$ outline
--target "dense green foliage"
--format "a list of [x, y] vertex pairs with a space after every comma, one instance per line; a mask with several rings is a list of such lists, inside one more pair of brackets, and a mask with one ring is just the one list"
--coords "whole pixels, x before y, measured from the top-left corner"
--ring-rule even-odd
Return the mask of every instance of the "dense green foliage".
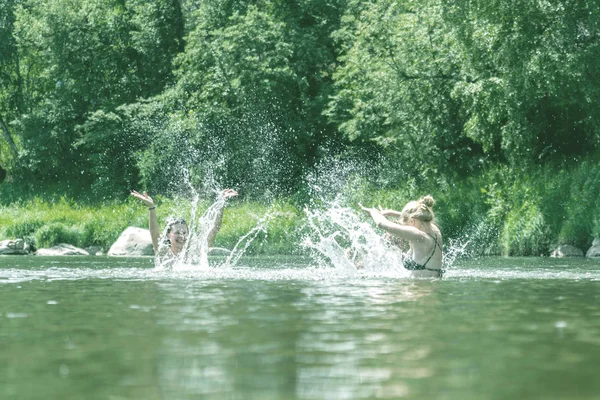
[[[556, 243], [570, 243], [585, 248], [600, 233], [599, 194], [600, 115], [595, 111], [600, 99], [600, 3], [591, 0], [509, 1], [498, 0], [289, 0], [210, 0], [201, 2], [189, 0], [0, 0], [0, 201], [23, 216], [2, 222], [4, 235], [36, 238], [46, 244], [66, 237], [81, 244], [108, 243], [126, 223], [141, 225], [134, 217], [103, 220], [99, 215], [125, 198], [132, 187], [171, 197], [185, 194], [188, 182], [197, 187], [235, 187], [247, 199], [263, 205], [285, 197], [302, 206], [314, 201], [312, 181], [318, 166], [331, 160], [372, 164], [375, 168], [336, 169], [326, 172], [345, 182], [350, 200], [381, 202], [392, 208], [427, 192], [437, 197], [440, 221], [450, 238], [477, 236], [481, 252], [512, 254], [545, 254]], [[35, 197], [46, 199], [38, 204], [60, 215], [72, 208], [77, 217], [62, 219], [25, 212]], [[67, 207], [60, 198], [75, 198]], [[250, 225], [241, 217], [234, 225]]]

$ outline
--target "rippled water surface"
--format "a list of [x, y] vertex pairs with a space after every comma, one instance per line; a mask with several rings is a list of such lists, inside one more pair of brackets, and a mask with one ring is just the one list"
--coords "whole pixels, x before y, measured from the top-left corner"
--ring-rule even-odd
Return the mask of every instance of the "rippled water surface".
[[398, 278], [392, 271], [349, 274], [314, 266], [303, 258], [243, 258], [236, 268], [215, 268], [177, 273], [153, 271], [151, 260], [96, 257], [49, 258], [4, 256], [0, 260], [0, 399], [399, 399], [599, 399], [600, 388], [600, 260], [523, 258], [495, 258], [463, 261], [452, 267], [443, 280]]

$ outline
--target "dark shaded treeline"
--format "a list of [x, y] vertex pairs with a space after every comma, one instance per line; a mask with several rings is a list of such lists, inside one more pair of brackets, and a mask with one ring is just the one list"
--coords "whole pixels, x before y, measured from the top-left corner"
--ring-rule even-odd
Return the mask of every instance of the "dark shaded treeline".
[[[251, 198], [261, 199], [265, 191], [305, 201], [307, 173], [323, 160], [333, 157], [376, 161], [379, 168], [369, 176], [370, 190], [395, 192], [398, 204], [417, 193], [431, 192], [441, 199], [449, 232], [459, 234], [484, 216], [507, 241], [537, 224], [530, 236], [535, 244], [506, 244], [505, 253], [543, 253], [550, 242], [563, 241], [584, 245], [600, 233], [599, 210], [595, 204], [600, 188], [593, 180], [581, 183], [585, 190], [572, 190], [577, 180], [598, 175], [600, 71], [600, 3], [593, 1], [510, 2], [498, 0], [359, 1], [355, 0], [238, 1], [144, 0], [0, 0], [0, 167], [7, 172], [0, 194], [5, 203], [47, 192], [98, 200], [123, 198], [133, 186], [172, 196], [181, 186], [184, 167], [195, 185], [214, 177], [222, 186], [235, 186]], [[548, 200], [561, 192], [560, 207], [549, 207]], [[586, 228], [564, 228], [578, 223]]]

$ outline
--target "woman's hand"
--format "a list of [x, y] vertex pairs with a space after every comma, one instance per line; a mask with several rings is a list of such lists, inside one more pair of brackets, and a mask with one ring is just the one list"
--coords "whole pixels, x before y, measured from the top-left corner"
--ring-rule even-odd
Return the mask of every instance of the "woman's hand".
[[379, 226], [384, 222], [388, 220], [385, 217], [380, 211], [375, 208], [371, 208], [365, 207], [360, 203], [359, 202], [359, 207], [365, 212], [371, 216], [371, 217], [374, 221], [376, 225], [377, 226]]
[[155, 207], [154, 201], [152, 199], [145, 191], [141, 194], [134, 190], [131, 193], [131, 195], [137, 198], [143, 202], [148, 208], [152, 208]]
[[225, 200], [231, 197], [233, 197], [238, 196], [238, 192], [232, 189], [225, 189], [221, 194]]
[[152, 241], [154, 251], [157, 252], [159, 248], [159, 243], [160, 229], [158, 224], [157, 217], [155, 210], [155, 205], [153, 199], [145, 191], [141, 194], [134, 190], [130, 194], [140, 200], [148, 207], [149, 211], [149, 229]]
[[371, 215], [374, 212], [379, 213], [379, 211], [377, 209], [373, 208], [369, 208], [364, 206], [360, 203], [358, 203], [358, 204], [362, 211], [366, 212], [366, 213]]

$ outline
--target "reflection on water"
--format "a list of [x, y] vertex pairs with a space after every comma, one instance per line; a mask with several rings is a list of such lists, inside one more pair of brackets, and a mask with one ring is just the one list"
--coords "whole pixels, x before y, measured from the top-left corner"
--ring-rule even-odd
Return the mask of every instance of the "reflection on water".
[[[390, 312], [400, 303], [429, 295], [433, 288], [412, 284], [399, 286], [398, 294], [372, 282], [365, 284], [336, 285], [333, 293], [331, 285], [299, 282], [290, 284], [277, 281], [269, 283], [251, 282], [232, 282], [227, 285], [189, 286], [182, 290], [179, 284], [171, 282], [157, 284], [177, 306], [158, 323], [175, 328], [171, 336], [162, 342], [169, 355], [161, 365], [161, 388], [174, 396], [185, 386], [186, 391], [200, 395], [235, 393], [252, 393], [258, 398], [284, 398], [293, 394], [299, 398], [353, 398], [362, 392], [367, 397], [380, 390], [379, 386], [404, 367], [379, 364], [379, 359], [399, 350], [408, 350], [407, 360], [416, 360], [428, 353], [427, 346], [409, 350], [402, 344], [394, 345], [388, 341], [393, 336], [395, 316]], [[410, 376], [416, 374], [427, 375], [424, 367], [415, 371], [404, 371]], [[398, 383], [388, 390], [395, 394], [403, 385]]]
[[369, 398], [517, 399], [595, 399], [600, 388], [595, 376], [600, 357], [599, 260], [507, 259], [468, 260], [454, 266], [443, 280], [396, 278], [388, 271], [348, 275], [329, 268], [318, 268], [302, 258], [242, 259], [236, 268], [216, 268], [194, 273], [154, 271], [151, 260], [145, 259], [0, 257], [0, 399], [56, 398], [115, 399], [347, 399]]

